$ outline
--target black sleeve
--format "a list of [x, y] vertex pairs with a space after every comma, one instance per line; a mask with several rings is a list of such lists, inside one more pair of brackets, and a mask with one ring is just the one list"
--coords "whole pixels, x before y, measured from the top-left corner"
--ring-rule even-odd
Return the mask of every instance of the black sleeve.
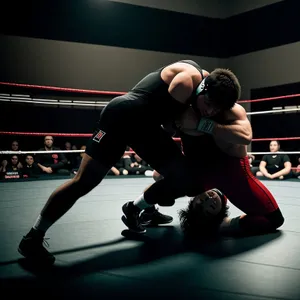
[[288, 162], [290, 162], [290, 159], [288, 155], [287, 154], [283, 154], [282, 157], [283, 163]]

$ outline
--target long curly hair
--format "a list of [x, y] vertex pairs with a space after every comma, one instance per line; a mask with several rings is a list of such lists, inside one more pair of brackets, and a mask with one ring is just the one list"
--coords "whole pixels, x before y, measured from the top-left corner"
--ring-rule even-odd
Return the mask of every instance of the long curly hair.
[[181, 209], [179, 212], [180, 225], [185, 235], [188, 237], [197, 239], [197, 238], [214, 236], [218, 233], [220, 224], [221, 224], [224, 218], [228, 216], [229, 212], [228, 211], [229, 207], [226, 200], [221, 197], [222, 201], [222, 207], [219, 213], [215, 216], [207, 214], [207, 210], [205, 212], [203, 206], [198, 206], [197, 209], [194, 208], [193, 203], [199, 196], [195, 196], [189, 200], [188, 206], [184, 209]]

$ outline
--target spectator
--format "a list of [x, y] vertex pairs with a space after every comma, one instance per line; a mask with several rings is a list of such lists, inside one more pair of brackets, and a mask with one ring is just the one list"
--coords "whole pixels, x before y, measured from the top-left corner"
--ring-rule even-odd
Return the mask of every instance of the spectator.
[[271, 141], [269, 146], [271, 154], [264, 155], [261, 161], [259, 166], [259, 170], [256, 174], [257, 177], [263, 176], [270, 179], [284, 179], [291, 178], [292, 176], [291, 168], [291, 164], [289, 156], [285, 154], [277, 154], [277, 153], [280, 149], [280, 145], [279, 141]]
[[[12, 155], [6, 155], [3, 157], [3, 161], [1, 162], [1, 166], [5, 168], [6, 168], [7, 164], [11, 161]], [[17, 142], [16, 140], [11, 143], [11, 147], [10, 151], [20, 151], [19, 146], [18, 140]], [[22, 163], [22, 159], [23, 159], [22, 155], [19, 155], [13, 154], [18, 157], [18, 167], [20, 170], [23, 166]]]
[[41, 173], [40, 169], [36, 163], [35, 163], [33, 155], [29, 154], [25, 156], [25, 163], [22, 171], [24, 179], [25, 178], [38, 178]]
[[1, 166], [0, 168], [1, 178], [4, 177], [5, 179], [16, 178], [20, 178], [22, 175], [22, 168], [21, 168], [19, 163], [19, 159], [17, 155], [12, 155], [10, 160], [5, 166]]
[[[65, 167], [67, 160], [63, 153], [42, 153], [37, 155], [36, 154], [36, 159], [35, 159], [37, 164], [42, 171], [43, 174], [63, 174], [65, 175], [70, 173]], [[44, 148], [39, 149], [39, 151], [50, 151], [61, 150], [58, 148], [53, 146], [53, 137], [51, 136], [45, 136], [44, 141]]]
[[300, 157], [298, 157], [297, 162], [298, 160], [298, 164], [295, 171], [293, 171], [294, 178], [295, 177], [299, 179], [300, 179]]

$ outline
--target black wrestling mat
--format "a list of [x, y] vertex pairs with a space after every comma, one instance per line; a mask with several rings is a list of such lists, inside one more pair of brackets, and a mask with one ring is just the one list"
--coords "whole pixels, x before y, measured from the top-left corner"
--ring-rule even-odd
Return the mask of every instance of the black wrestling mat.
[[[121, 233], [125, 228], [121, 220], [121, 206], [126, 202], [134, 199], [152, 182], [151, 178], [106, 179], [89, 194], [79, 200], [71, 210], [49, 229], [46, 236], [50, 245], [48, 250], [56, 255], [55, 265], [50, 269], [28, 266], [16, 250], [22, 237], [30, 229], [51, 192], [67, 179], [23, 182], [0, 183], [0, 283], [1, 299], [10, 299], [18, 293], [23, 297], [39, 299], [111, 299], [115, 297], [122, 299], [227, 299], [300, 299], [300, 182], [280, 181], [264, 181], [277, 200], [285, 218], [285, 223], [277, 233], [244, 238], [224, 238], [209, 244], [204, 242], [192, 246], [185, 243], [179, 227], [177, 212], [187, 204], [187, 198], [178, 199], [174, 207], [160, 208], [161, 212], [174, 216], [174, 223], [156, 228], [150, 228], [145, 235], [124, 237]], [[229, 203], [231, 216], [236, 216], [241, 212]]]

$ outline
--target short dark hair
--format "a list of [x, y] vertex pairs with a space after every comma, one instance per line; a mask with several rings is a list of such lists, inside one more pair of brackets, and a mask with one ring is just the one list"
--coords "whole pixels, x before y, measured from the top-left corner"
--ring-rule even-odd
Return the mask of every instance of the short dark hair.
[[224, 203], [222, 203], [222, 207], [220, 212], [216, 216], [212, 217], [213, 216], [208, 216], [205, 212], [198, 207], [196, 211], [193, 207], [193, 203], [194, 199], [199, 196], [197, 196], [190, 199], [188, 205], [185, 209], [181, 209], [179, 212], [180, 225], [186, 237], [195, 239], [199, 238], [215, 236], [218, 233], [219, 227], [222, 222], [224, 218], [228, 216], [228, 206]]
[[232, 108], [236, 102], [240, 99], [241, 93], [241, 87], [239, 81], [233, 72], [228, 69], [217, 68], [213, 71], [210, 74], [205, 80], [205, 83], [207, 87], [207, 93], [209, 98], [218, 108], [227, 110]]

